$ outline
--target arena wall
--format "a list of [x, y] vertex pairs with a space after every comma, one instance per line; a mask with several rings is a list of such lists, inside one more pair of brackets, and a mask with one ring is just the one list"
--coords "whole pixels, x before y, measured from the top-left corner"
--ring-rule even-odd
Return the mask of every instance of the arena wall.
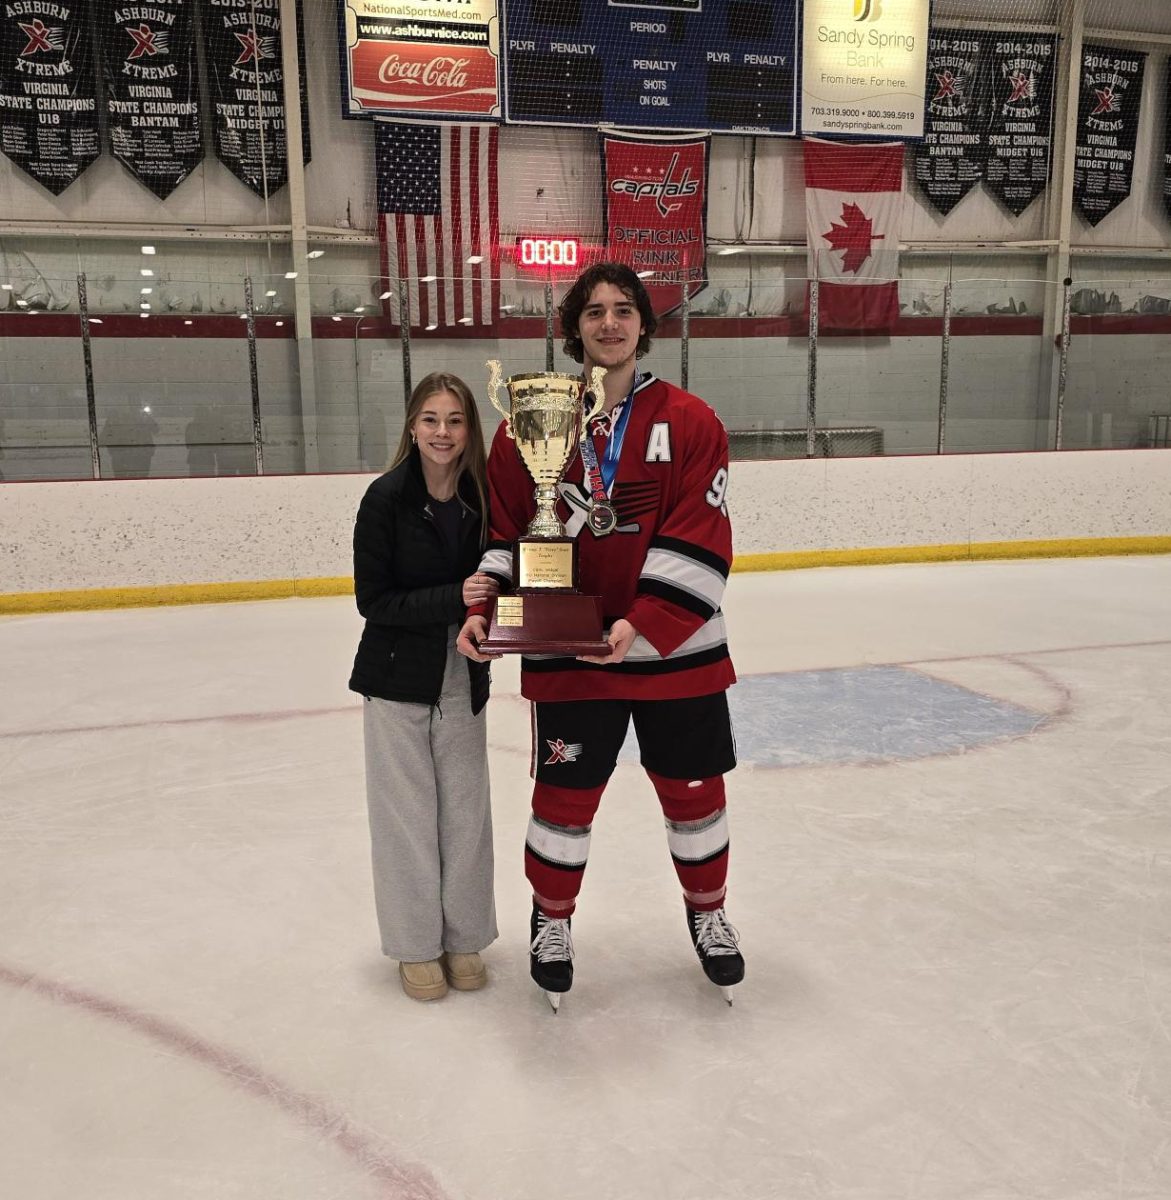
[[[751, 462], [733, 464], [730, 499], [736, 531], [737, 570], [834, 564], [1068, 554], [1171, 551], [1171, 457], [1163, 450]], [[342, 593], [350, 588], [352, 517], [370, 474], [12, 483], [0, 486], [0, 613]]]

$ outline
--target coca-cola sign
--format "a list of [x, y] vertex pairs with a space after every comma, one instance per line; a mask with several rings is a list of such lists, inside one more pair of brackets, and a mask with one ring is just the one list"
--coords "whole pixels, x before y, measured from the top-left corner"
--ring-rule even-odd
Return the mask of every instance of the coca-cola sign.
[[455, 6], [448, 0], [412, 0], [409, 17], [385, 15], [388, 5], [370, 0], [344, 0], [341, 7], [343, 50], [343, 115], [350, 117], [405, 115], [445, 118], [500, 116], [497, 3], [493, 0], [470, 0]]
[[468, 74], [465, 68], [470, 64], [467, 58], [456, 59], [444, 56], [436, 56], [425, 62], [414, 62], [404, 61], [399, 54], [393, 54], [386, 59], [379, 71], [379, 78], [384, 84], [399, 80], [426, 87], [462, 89], [467, 87]]

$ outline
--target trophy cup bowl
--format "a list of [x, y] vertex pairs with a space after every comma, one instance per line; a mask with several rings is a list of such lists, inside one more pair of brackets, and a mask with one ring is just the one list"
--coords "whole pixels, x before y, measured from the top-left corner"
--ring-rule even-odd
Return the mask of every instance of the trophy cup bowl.
[[[506, 430], [535, 485], [536, 513], [513, 549], [513, 592], [497, 598], [490, 619], [489, 635], [480, 648], [491, 653], [542, 653], [605, 656], [611, 651], [603, 635], [601, 597], [584, 595], [577, 589], [577, 543], [567, 533], [555, 510], [560, 482], [578, 446], [586, 420], [602, 405], [604, 370], [595, 367], [588, 392], [579, 377], [555, 372], [517, 374], [503, 379], [499, 361], [490, 360], [489, 400], [506, 421]], [[508, 393], [510, 406], [505, 410], [498, 398], [502, 382]]]

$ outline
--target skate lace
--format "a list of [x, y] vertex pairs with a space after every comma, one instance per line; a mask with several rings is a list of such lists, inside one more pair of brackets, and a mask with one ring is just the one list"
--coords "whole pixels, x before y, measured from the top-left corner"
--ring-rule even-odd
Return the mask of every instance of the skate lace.
[[695, 913], [696, 944], [706, 956], [732, 955], [738, 953], [739, 932], [728, 921], [723, 908], [712, 911]]
[[546, 962], [573, 960], [574, 952], [568, 919], [549, 918], [541, 912], [538, 918], [538, 933], [532, 941], [530, 949], [540, 963]]

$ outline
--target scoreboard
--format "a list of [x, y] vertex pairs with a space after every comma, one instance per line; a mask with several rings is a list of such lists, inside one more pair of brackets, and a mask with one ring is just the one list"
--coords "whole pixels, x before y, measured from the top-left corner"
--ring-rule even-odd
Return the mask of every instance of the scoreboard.
[[580, 126], [615, 125], [625, 129], [688, 130], [794, 136], [797, 131], [798, 0], [511, 0], [503, 7], [502, 56], [505, 69], [505, 117], [508, 122]]

